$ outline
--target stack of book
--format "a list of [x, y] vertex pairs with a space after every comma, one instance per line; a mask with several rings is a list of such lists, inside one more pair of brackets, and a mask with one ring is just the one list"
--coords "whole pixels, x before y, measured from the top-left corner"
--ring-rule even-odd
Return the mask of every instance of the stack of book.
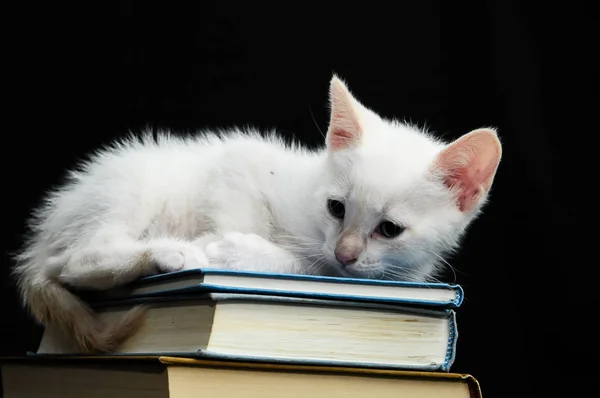
[[68, 338], [49, 328], [45, 330], [37, 352], [25, 358], [3, 360], [2, 367], [4, 397], [87, 397], [108, 395], [114, 397], [220, 397], [224, 396], [265, 397], [355, 397], [367, 395], [377, 397], [481, 397], [480, 385], [472, 375], [449, 373], [456, 354], [457, 329], [455, 312], [464, 299], [461, 286], [438, 283], [421, 284], [417, 283], [211, 270], [190, 270], [143, 278], [129, 285], [100, 293], [78, 293], [96, 310], [103, 321], [108, 322], [132, 306], [142, 303], [149, 308], [144, 326], [113, 354], [91, 357], [77, 353]]

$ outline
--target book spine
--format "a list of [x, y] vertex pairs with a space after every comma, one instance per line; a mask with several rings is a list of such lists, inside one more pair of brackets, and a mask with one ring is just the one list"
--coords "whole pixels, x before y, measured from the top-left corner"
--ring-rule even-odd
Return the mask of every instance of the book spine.
[[453, 288], [456, 294], [456, 297], [454, 302], [453, 303], [455, 308], [456, 308], [460, 307], [464, 298], [464, 292], [463, 288], [459, 285], [454, 285]]
[[458, 332], [456, 318], [456, 312], [452, 310], [448, 310], [449, 318], [449, 333], [447, 349], [444, 363], [441, 367], [441, 370], [445, 371], [449, 371], [454, 362], [456, 354], [456, 349], [458, 337]]
[[469, 390], [470, 398], [482, 398], [482, 393], [480, 384], [476, 378], [469, 374], [464, 374], [463, 376], [463, 380], [465, 380], [468, 386]]

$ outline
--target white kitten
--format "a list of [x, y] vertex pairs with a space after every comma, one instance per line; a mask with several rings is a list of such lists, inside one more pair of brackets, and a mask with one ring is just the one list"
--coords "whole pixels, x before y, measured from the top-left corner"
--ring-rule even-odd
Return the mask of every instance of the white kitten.
[[73, 338], [83, 352], [110, 352], [139, 328], [144, 313], [139, 307], [129, 312], [118, 325], [99, 325], [92, 312], [63, 286], [67, 284], [78, 288], [107, 289], [145, 275], [197, 267], [207, 267], [285, 273], [304, 273], [423, 281], [437, 272], [443, 254], [455, 249], [468, 224], [477, 216], [485, 202], [501, 157], [501, 146], [494, 129], [475, 130], [452, 143], [443, 143], [412, 127], [395, 121], [385, 120], [358, 102], [340, 79], [334, 76], [330, 85], [331, 116], [325, 148], [314, 152], [285, 144], [274, 136], [263, 138], [257, 133], [202, 134], [193, 139], [176, 138], [167, 134], [127, 139], [101, 151], [72, 174], [69, 183], [53, 192], [31, 221], [31, 237], [18, 257], [15, 272], [24, 303], [42, 324], [56, 326]]

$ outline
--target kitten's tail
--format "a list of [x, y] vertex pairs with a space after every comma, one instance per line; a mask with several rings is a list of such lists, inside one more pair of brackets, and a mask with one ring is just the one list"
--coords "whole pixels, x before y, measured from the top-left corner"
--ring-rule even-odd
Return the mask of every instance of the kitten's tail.
[[78, 350], [83, 354], [108, 353], [116, 349], [142, 326], [145, 318], [145, 307], [137, 306], [124, 313], [117, 323], [102, 324], [93, 311], [78, 297], [61, 285], [58, 281], [38, 275], [28, 275], [26, 270], [17, 268], [17, 275], [21, 271], [25, 271], [18, 277], [18, 285], [23, 302], [37, 320], [44, 326], [58, 329], [60, 333], [73, 340]]

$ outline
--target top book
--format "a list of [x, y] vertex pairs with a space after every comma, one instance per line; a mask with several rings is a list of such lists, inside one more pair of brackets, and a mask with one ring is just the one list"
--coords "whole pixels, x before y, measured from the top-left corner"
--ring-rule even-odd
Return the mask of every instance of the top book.
[[458, 285], [439, 283], [424, 283], [330, 277], [319, 276], [265, 273], [216, 269], [194, 269], [145, 277], [124, 286], [101, 292], [75, 292], [90, 302], [107, 301], [171, 295], [218, 293], [236, 293], [270, 295], [304, 298], [372, 302], [445, 308], [456, 308], [461, 305], [463, 298], [463, 289]]

